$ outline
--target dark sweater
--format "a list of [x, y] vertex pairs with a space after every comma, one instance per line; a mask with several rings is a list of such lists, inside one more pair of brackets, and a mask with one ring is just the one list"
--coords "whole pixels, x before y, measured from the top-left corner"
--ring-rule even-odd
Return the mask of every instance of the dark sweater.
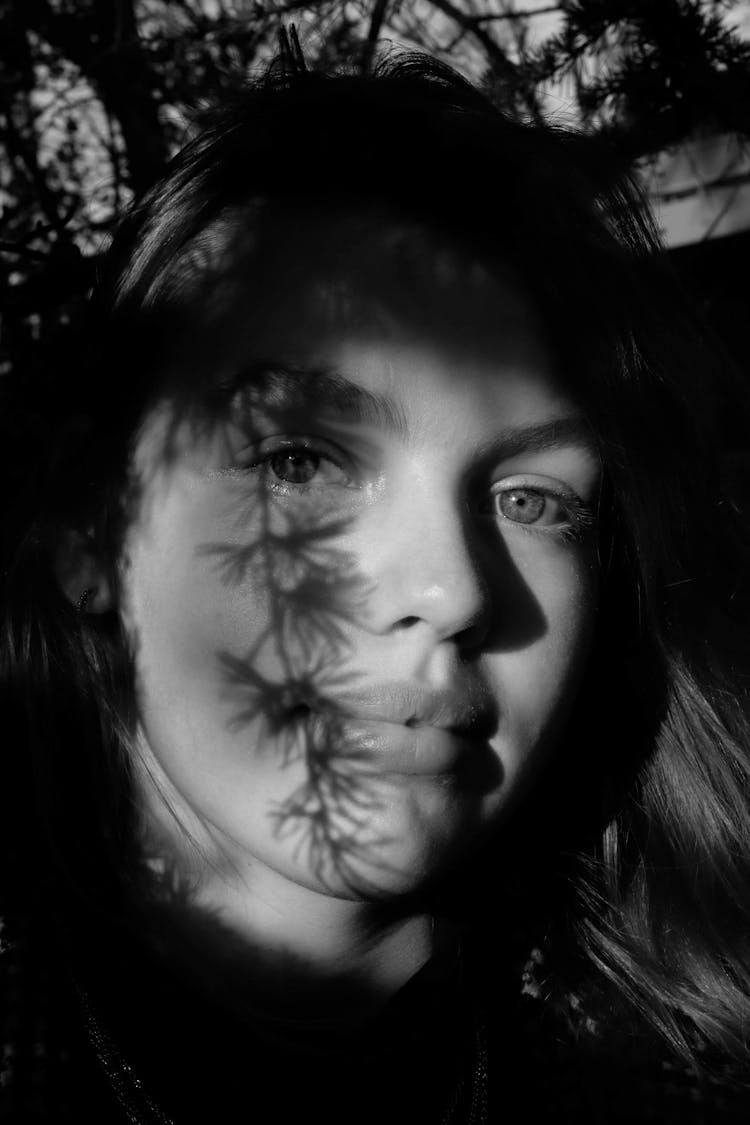
[[667, 1059], [649, 1040], [633, 1040], [627, 1050], [607, 1051], [594, 1039], [583, 1047], [546, 1015], [545, 1006], [512, 971], [491, 977], [468, 940], [463, 956], [429, 964], [408, 983], [375, 1019], [345, 1033], [324, 1022], [316, 1027], [238, 1015], [185, 978], [184, 973], [119, 929], [98, 930], [71, 950], [27, 932], [0, 956], [4, 1039], [3, 1083], [0, 1089], [0, 1122], [14, 1122], [183, 1123], [191, 1122], [360, 1123], [451, 1125], [540, 1121], [598, 1125], [653, 1122], [662, 1125], [716, 1125], [750, 1121], [750, 1096], [719, 1080], [701, 1079]]

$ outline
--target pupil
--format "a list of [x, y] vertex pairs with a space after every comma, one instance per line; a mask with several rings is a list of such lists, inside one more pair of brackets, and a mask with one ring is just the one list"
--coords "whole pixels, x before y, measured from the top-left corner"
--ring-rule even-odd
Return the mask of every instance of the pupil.
[[512, 491], [501, 496], [501, 509], [506, 517], [521, 523], [532, 523], [539, 519], [545, 507], [545, 499], [543, 495], [527, 491]]
[[277, 478], [287, 483], [307, 483], [314, 477], [319, 465], [319, 457], [309, 452], [282, 452], [274, 455], [271, 461], [271, 469]]

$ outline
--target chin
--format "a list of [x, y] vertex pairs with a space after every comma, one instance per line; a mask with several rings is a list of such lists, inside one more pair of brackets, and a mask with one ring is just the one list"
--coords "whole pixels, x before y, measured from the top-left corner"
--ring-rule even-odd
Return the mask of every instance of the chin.
[[479, 847], [483, 836], [476, 826], [481, 823], [476, 805], [456, 811], [453, 801], [432, 799], [429, 816], [422, 801], [418, 814], [384, 817], [368, 829], [367, 837], [342, 842], [319, 857], [319, 863], [307, 869], [318, 888], [339, 897], [380, 901], [417, 895], [439, 882], [465, 858]]

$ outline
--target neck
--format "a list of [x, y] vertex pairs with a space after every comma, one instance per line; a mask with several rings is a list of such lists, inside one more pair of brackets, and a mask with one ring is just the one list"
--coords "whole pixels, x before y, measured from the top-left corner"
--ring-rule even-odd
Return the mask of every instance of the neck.
[[212, 992], [223, 991], [233, 1004], [303, 1018], [340, 1010], [342, 1015], [376, 1013], [433, 955], [435, 938], [432, 914], [412, 900], [397, 895], [386, 901], [370, 901], [331, 891], [320, 884], [310, 886], [265, 863], [256, 855], [249, 858], [222, 837], [219, 842], [179, 799], [166, 778], [160, 776], [160, 792], [166, 783], [170, 809], [176, 805], [184, 832], [176, 831], [163, 800], [149, 800], [150, 787], [141, 785], [144, 804], [140, 843], [156, 878], [157, 896], [145, 895], [156, 906], [157, 918], [143, 918], [144, 926], [159, 936], [161, 947], [169, 945], [194, 980], [203, 982]]
[[245, 879], [222, 872], [204, 876], [186, 899], [179, 895], [162, 903], [158, 912], [168, 914], [167, 926], [175, 934], [173, 944], [192, 978], [201, 980], [213, 994], [221, 993], [233, 1009], [267, 1013], [273, 1018], [344, 1025], [369, 1021], [425, 964], [436, 951], [436, 944], [454, 946], [457, 936], [443, 927], [436, 928], [431, 914], [410, 904], [382, 904], [341, 898], [291, 882], [256, 862]]
[[345, 899], [279, 879], [255, 862], [249, 883], [214, 881], [197, 892], [197, 903], [216, 912], [232, 930], [254, 948], [264, 950], [267, 966], [296, 964], [307, 969], [310, 975], [323, 982], [350, 981], [368, 985], [372, 990], [387, 994], [395, 991], [427, 961], [432, 952], [432, 924], [430, 915], [414, 908], [396, 909], [392, 906]]

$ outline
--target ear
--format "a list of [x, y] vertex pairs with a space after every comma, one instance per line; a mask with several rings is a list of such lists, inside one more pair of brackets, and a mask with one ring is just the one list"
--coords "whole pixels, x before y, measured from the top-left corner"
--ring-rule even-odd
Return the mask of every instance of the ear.
[[58, 536], [54, 554], [54, 568], [59, 588], [68, 601], [83, 614], [100, 614], [112, 609], [114, 604], [112, 588], [107, 569], [95, 542], [93, 531], [84, 532], [73, 528], [62, 528]]

